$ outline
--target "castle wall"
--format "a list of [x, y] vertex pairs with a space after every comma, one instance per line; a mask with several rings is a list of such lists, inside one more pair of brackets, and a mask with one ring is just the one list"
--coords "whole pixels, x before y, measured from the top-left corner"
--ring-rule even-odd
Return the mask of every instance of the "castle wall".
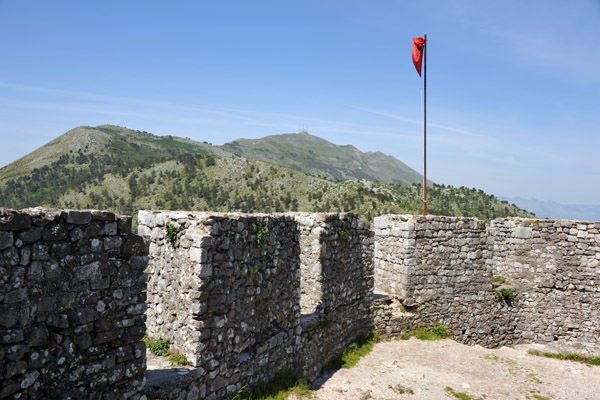
[[[105, 211], [48, 210], [39, 208], [17, 211], [0, 208], [0, 398], [141, 398], [143, 393], [156, 399], [205, 398], [209, 400], [233, 397], [238, 390], [272, 378], [287, 367], [313, 379], [330, 357], [343, 350], [356, 336], [375, 328], [386, 336], [394, 336], [422, 325], [444, 324], [456, 341], [492, 347], [519, 342], [562, 341], [599, 342], [600, 223], [509, 218], [494, 220], [489, 227], [474, 218], [387, 215], [375, 219], [374, 230], [356, 215], [325, 213], [249, 214], [142, 211], [139, 215], [139, 236], [131, 234], [131, 220]], [[141, 339], [146, 331], [151, 338], [162, 337], [172, 342], [172, 350], [184, 354], [196, 367], [181, 374], [175, 369], [167, 380], [147, 370], [148, 384], [142, 388], [146, 351]], [[503, 287], [515, 295], [513, 300], [498, 296]], [[493, 282], [494, 275], [506, 279], [501, 285]]]
[[517, 296], [515, 300], [521, 316], [517, 330], [521, 333], [522, 341], [534, 342], [567, 341], [600, 342], [600, 223], [560, 220], [536, 220], [511, 218], [492, 220], [489, 230], [490, 245], [493, 251], [491, 260], [494, 275], [504, 277], [513, 288]]
[[[142, 211], [139, 215], [139, 233], [150, 241], [150, 253], [148, 293], [148, 335], [166, 338], [197, 367], [190, 376], [181, 376], [177, 394], [158, 385], [146, 388], [146, 394], [163, 399], [197, 395], [211, 399], [227, 398], [246, 385], [251, 387], [260, 380], [267, 381], [283, 368], [290, 368], [311, 377], [316, 376], [324, 362], [336, 352], [341, 351], [357, 335], [371, 330], [370, 306], [372, 289], [372, 236], [365, 222], [350, 214], [236, 214], [149, 212]], [[178, 237], [172, 241], [166, 238], [168, 226], [176, 227]], [[310, 301], [302, 302], [302, 296], [310, 297]], [[310, 304], [310, 309], [302, 308], [303, 304]]]
[[[403, 216], [380, 216], [375, 219], [375, 255], [376, 291], [393, 295], [375, 304], [375, 319], [377, 327], [390, 335], [408, 331], [423, 323], [433, 324], [439, 322], [449, 327], [454, 337], [460, 341], [491, 346], [526, 342], [569, 341], [600, 342], [600, 289], [600, 223], [510, 218], [493, 220], [487, 229], [481, 221], [467, 218]], [[499, 295], [504, 288], [514, 295], [514, 299], [505, 299]], [[491, 281], [494, 275], [507, 281], [496, 285]], [[401, 311], [416, 309], [414, 313]]]
[[[267, 380], [286, 365], [293, 347], [300, 314], [299, 299], [299, 234], [294, 220], [288, 216], [196, 213], [150, 212], [140, 211], [139, 216], [139, 233], [150, 241], [150, 254], [148, 292], [148, 335], [154, 338], [162, 337], [172, 342], [172, 347], [182, 353], [201, 371], [200, 382], [196, 382], [200, 397], [225, 398], [245, 385], [253, 385], [261, 379]], [[175, 227], [178, 236], [172, 241], [165, 236], [169, 226]]]
[[413, 330], [420, 325], [434, 325], [439, 323], [445, 325], [456, 340], [466, 343], [493, 346], [514, 342], [516, 319], [515, 310], [499, 298], [492, 286], [492, 266], [489, 260], [491, 256], [485, 222], [472, 218], [433, 216], [388, 215], [375, 218], [374, 226], [375, 240], [375, 291], [384, 295], [374, 305], [375, 322], [378, 329], [388, 336]]
[[37, 208], [18, 211], [0, 208], [0, 398], [61, 399], [99, 398], [114, 399], [139, 399], [145, 370], [144, 321], [146, 280], [143, 271], [147, 262], [145, 245], [140, 237], [131, 234], [131, 219], [101, 211], [65, 211]]
[[[318, 286], [313, 292], [320, 292], [321, 296], [313, 313], [309, 313], [304, 310], [300, 321], [301, 333], [297, 338], [298, 343], [296, 364], [306, 376], [313, 378], [319, 373], [323, 364], [332, 356], [342, 351], [356, 337], [373, 329], [373, 322], [370, 310], [372, 302], [373, 288], [373, 236], [369, 225], [358, 216], [347, 213], [336, 214], [332, 213], [311, 214], [305, 213], [294, 213], [293, 215], [301, 231], [311, 231], [310, 235], [301, 238], [301, 254], [302, 296], [311, 293], [311, 282], [318, 281]], [[304, 263], [303, 254], [311, 253], [312, 263]], [[315, 280], [303, 280], [306, 275], [313, 276]]]

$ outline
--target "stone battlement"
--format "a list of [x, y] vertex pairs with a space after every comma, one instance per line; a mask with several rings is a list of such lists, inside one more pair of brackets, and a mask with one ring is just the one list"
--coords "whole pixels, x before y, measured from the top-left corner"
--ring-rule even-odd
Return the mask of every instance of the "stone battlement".
[[[105, 212], [34, 209], [15, 211], [0, 208], [0, 398], [46, 398], [60, 392], [62, 398], [143, 398], [150, 395], [156, 399], [196, 398], [227, 399], [242, 388], [273, 377], [280, 369], [291, 368], [313, 379], [327, 359], [341, 351], [356, 336], [374, 329], [390, 337], [424, 324], [444, 324], [457, 341], [494, 347], [502, 344], [555, 341], [600, 342], [600, 223], [509, 218], [494, 220], [488, 225], [473, 218], [391, 215], [376, 218], [372, 227], [354, 214], [312, 213], [255, 214], [155, 211], [140, 211], [138, 236], [130, 233], [130, 219]], [[143, 385], [145, 354], [141, 339], [145, 331], [152, 338], [164, 337], [194, 365], [190, 372], [154, 386], [156, 370], [145, 371], [147, 383]]]
[[[366, 223], [353, 214], [241, 214], [162, 212], [141, 211], [139, 215], [139, 232], [149, 243], [149, 266], [147, 326], [149, 336], [166, 338], [203, 373], [191, 382], [181, 379], [184, 389], [201, 398], [218, 399], [232, 397], [240, 388], [272, 379], [283, 368], [303, 371], [308, 377], [315, 377], [326, 360], [333, 354], [343, 349], [358, 334], [368, 332], [372, 326], [370, 310], [373, 284], [372, 235]], [[147, 387], [146, 392], [158, 398], [176, 398], [161, 387]], [[177, 236], [167, 237], [168, 226]]]
[[70, 211], [36, 208], [17, 211], [0, 208], [0, 398], [50, 399], [113, 398], [140, 399], [145, 367], [145, 345], [141, 340], [145, 333], [146, 285], [145, 269], [147, 265], [146, 245], [139, 236], [131, 234], [131, 219], [103, 211]]

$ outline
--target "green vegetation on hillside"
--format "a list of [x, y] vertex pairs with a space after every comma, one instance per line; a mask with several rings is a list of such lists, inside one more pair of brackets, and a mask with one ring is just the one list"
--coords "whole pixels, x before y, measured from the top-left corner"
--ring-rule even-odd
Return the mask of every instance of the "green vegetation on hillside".
[[297, 134], [287, 134], [267, 136], [259, 139], [241, 139], [225, 144], [221, 148], [239, 156], [288, 167], [315, 176], [319, 176], [337, 181], [353, 179], [363, 179], [391, 184], [407, 185], [422, 182], [422, 175], [395, 158], [378, 152], [371, 152], [363, 153], [351, 145], [336, 145], [306, 132], [301, 132]]
[[[172, 137], [161, 137], [117, 127], [102, 126], [97, 128], [77, 128], [20, 160], [0, 170], [0, 206], [18, 209], [39, 206], [80, 209], [91, 208], [111, 210], [120, 214], [134, 214], [140, 209], [196, 210], [255, 212], [313, 211], [320, 212], [355, 212], [370, 220], [375, 216], [388, 213], [418, 214], [421, 210], [422, 187], [418, 184], [401, 186], [360, 179], [337, 181], [310, 175], [286, 167], [234, 156], [207, 145]], [[513, 216], [532, 217], [529, 213], [476, 189], [458, 188], [441, 185], [428, 186], [428, 213], [440, 215], [473, 216], [487, 220], [498, 217]]]

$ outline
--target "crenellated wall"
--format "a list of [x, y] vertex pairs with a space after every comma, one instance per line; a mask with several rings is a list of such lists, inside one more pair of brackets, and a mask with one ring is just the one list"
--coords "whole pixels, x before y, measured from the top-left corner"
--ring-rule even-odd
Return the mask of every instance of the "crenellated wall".
[[[301, 306], [303, 296], [312, 296], [316, 293], [317, 304], [314, 313], [304, 309], [300, 318], [301, 335], [297, 340], [298, 344], [296, 365], [308, 377], [315, 377], [320, 371], [323, 364], [336, 353], [340, 352], [357, 336], [373, 329], [371, 309], [373, 293], [373, 236], [369, 224], [356, 215], [345, 213], [336, 214], [332, 213], [311, 214], [307, 213], [294, 213], [293, 216], [301, 232], [310, 231], [311, 235], [301, 236], [300, 244], [301, 252]], [[302, 257], [311, 252], [311, 263], [306, 263]], [[317, 289], [311, 290], [310, 283], [318, 281]]]
[[0, 398], [45, 399], [117, 398], [122, 399], [139, 399], [146, 365], [144, 344], [141, 340], [145, 331], [145, 299], [146, 279], [143, 273], [147, 263], [146, 248], [140, 237], [131, 234], [131, 219], [102, 211], [71, 211], [37, 208], [18, 211], [0, 208]]
[[[375, 328], [385, 336], [398, 335], [422, 325], [444, 324], [457, 341], [491, 347], [513, 343], [551, 341], [600, 342], [600, 223], [525, 219], [497, 219], [488, 226], [474, 218], [392, 215], [375, 218], [374, 229], [354, 214], [312, 213], [261, 214], [143, 211], [139, 212], [139, 236], [131, 234], [131, 219], [103, 211], [52, 210], [39, 208], [16, 211], [0, 208], [0, 398], [80, 398], [181, 399], [185, 398], [226, 399], [262, 380], [267, 381], [287, 367], [313, 379], [327, 360], [344, 349], [356, 336]], [[173, 369], [163, 376], [160, 370], [146, 370], [145, 349], [141, 339], [144, 334], [171, 340], [172, 350], [185, 354], [195, 367], [185, 370]]]
[[[432, 216], [407, 216], [390, 215], [375, 218], [375, 255], [376, 291], [391, 295], [382, 297], [375, 305], [376, 326], [389, 335], [412, 329], [422, 323], [433, 324], [438, 322], [448, 326], [456, 340], [488, 346], [527, 342], [568, 341], [600, 342], [600, 267], [600, 223], [573, 221], [535, 220], [514, 218], [493, 220], [488, 228], [476, 219]], [[501, 288], [514, 295], [514, 300], [501, 296]]]
[[491, 261], [495, 275], [502, 276], [513, 286], [518, 294], [517, 304], [521, 315], [517, 329], [524, 341], [536, 342], [569, 341], [600, 342], [600, 223], [562, 220], [534, 220], [513, 218], [492, 220], [489, 230], [490, 245], [493, 251]]
[[[372, 289], [372, 236], [367, 224], [352, 214], [311, 214], [301, 213], [279, 214], [197, 213], [142, 211], [139, 215], [139, 233], [150, 242], [147, 325], [149, 337], [166, 338], [197, 367], [194, 378], [182, 377], [180, 387], [187, 395], [218, 399], [233, 395], [242, 387], [255, 385], [259, 380], [267, 381], [283, 368], [295, 369], [311, 377], [316, 376], [324, 362], [336, 352], [341, 350], [357, 335], [372, 328], [370, 309]], [[145, 393], [157, 398], [168, 399], [182, 396], [163, 385], [147, 385]], [[169, 228], [177, 237], [167, 238]], [[310, 301], [301, 301], [304, 296], [310, 296]], [[309, 303], [311, 309], [302, 308]]]
[[393, 335], [412, 330], [420, 325], [434, 325], [438, 323], [445, 325], [456, 340], [466, 343], [493, 347], [515, 342], [514, 330], [517, 316], [514, 309], [501, 300], [493, 289], [492, 280], [493, 275], [488, 235], [485, 223], [473, 218], [434, 216], [387, 215], [375, 218], [375, 291], [381, 295], [374, 307], [376, 326], [384, 334]]

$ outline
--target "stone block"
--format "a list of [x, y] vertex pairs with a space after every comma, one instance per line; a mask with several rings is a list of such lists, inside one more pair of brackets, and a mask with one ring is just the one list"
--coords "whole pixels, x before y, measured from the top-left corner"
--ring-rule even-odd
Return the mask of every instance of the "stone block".
[[6, 231], [0, 231], [0, 250], [5, 249], [12, 246], [14, 241], [13, 235], [12, 232]]
[[59, 222], [54, 222], [47, 225], [43, 227], [42, 234], [43, 240], [48, 241], [55, 241], [62, 240], [66, 239], [68, 235], [68, 231], [66, 226], [63, 222], [57, 221]]
[[100, 210], [91, 210], [91, 214], [94, 220], [111, 222], [116, 221], [116, 216], [114, 213], [106, 211]]
[[514, 227], [512, 237], [519, 239], [530, 239], [532, 236], [532, 228], [528, 227]]
[[15, 231], [25, 229], [31, 226], [32, 222], [31, 220], [31, 216], [23, 214], [18, 213], [14, 211], [3, 208], [0, 208], [0, 231]]
[[190, 260], [196, 263], [206, 263], [208, 259], [208, 251], [205, 249], [193, 247], [194, 248], [190, 248], [189, 253]]
[[28, 244], [33, 243], [40, 239], [42, 236], [42, 228], [40, 227], [32, 227], [27, 229], [20, 232], [18, 236], [23, 242]]
[[124, 235], [131, 234], [132, 226], [132, 218], [129, 216], [119, 216], [117, 220], [118, 234], [120, 235]]
[[92, 219], [92, 215], [91, 212], [87, 211], [69, 211], [67, 214], [67, 223], [72, 224], [80, 225], [84, 225], [90, 223]]
[[385, 216], [382, 216], [374, 218], [374, 228], [379, 229], [386, 229], [390, 226], [388, 218]]

